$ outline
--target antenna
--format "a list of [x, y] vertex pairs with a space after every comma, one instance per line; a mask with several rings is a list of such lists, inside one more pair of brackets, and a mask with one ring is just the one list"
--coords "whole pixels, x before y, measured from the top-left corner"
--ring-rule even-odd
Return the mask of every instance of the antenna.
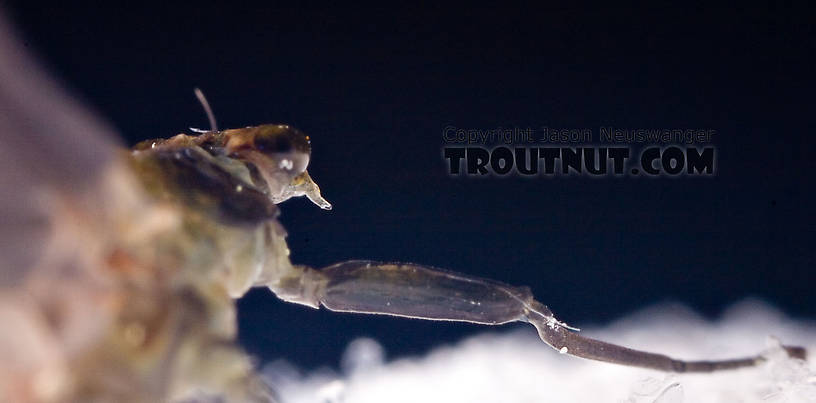
[[203, 93], [198, 87], [194, 88], [194, 93], [204, 109], [209, 121], [210, 125], [211, 131], [216, 132], [218, 131], [216, 121], [214, 115], [210, 106], [206, 98]]

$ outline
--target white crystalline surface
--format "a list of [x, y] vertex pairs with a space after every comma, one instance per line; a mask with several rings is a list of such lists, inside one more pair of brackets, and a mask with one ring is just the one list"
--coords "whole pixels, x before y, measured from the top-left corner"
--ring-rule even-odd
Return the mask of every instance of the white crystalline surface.
[[[711, 374], [669, 374], [584, 360], [561, 354], [542, 343], [537, 337], [533, 328], [506, 333], [490, 332], [464, 340], [456, 344], [437, 348], [423, 357], [407, 357], [385, 362], [382, 347], [373, 340], [361, 339], [351, 344], [343, 360], [341, 373], [324, 370], [304, 375], [283, 362], [271, 363], [263, 371], [284, 403], [308, 403], [490, 402], [612, 402], [616, 403], [795, 402], [816, 402], [816, 322], [790, 319], [762, 302], [746, 301], [729, 308], [719, 320], [710, 323], [681, 306], [667, 304], [643, 310], [603, 327], [585, 326], [582, 334], [603, 340], [685, 359], [715, 359], [753, 355], [764, 351], [768, 361], [759, 367]], [[789, 345], [800, 345], [809, 349], [811, 362], [790, 359], [779, 349], [776, 338]]]

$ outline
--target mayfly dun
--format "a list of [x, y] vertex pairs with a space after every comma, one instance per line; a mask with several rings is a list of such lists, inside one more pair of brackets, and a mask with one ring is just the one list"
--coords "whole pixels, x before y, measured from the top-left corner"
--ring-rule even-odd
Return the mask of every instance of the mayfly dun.
[[[587, 338], [554, 316], [548, 307], [533, 298], [530, 289], [420, 265], [359, 260], [342, 262], [318, 270], [290, 262], [285, 230], [277, 220], [279, 203], [302, 195], [324, 210], [332, 208], [307, 170], [311, 154], [311, 137], [288, 125], [272, 124], [219, 131], [205, 98], [197, 91], [210, 119], [210, 129], [140, 143], [130, 150], [118, 147], [115, 134], [67, 96], [27, 57], [4, 23], [0, 27], [0, 165], [2, 176], [2, 268], [0, 272], [0, 400], [22, 402], [84, 401], [169, 401], [216, 395], [230, 401], [270, 401], [273, 395], [258, 377], [248, 356], [236, 345], [235, 300], [253, 287], [267, 287], [282, 300], [327, 310], [495, 325], [519, 321], [534, 325], [542, 341], [561, 353], [588, 359], [671, 372], [709, 372], [757, 365], [763, 356], [714, 361], [685, 361]], [[784, 347], [790, 356], [805, 357], [803, 348]]]

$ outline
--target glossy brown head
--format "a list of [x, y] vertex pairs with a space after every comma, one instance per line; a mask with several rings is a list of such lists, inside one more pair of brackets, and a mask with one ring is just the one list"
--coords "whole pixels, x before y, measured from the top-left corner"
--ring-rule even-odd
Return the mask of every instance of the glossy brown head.
[[311, 151], [310, 140], [308, 136], [299, 130], [287, 125], [268, 124], [257, 126], [223, 131], [225, 152], [230, 157], [245, 161], [251, 164], [256, 168], [267, 184], [270, 198], [277, 204], [292, 197], [305, 195], [321, 208], [330, 209], [331, 205], [320, 196], [319, 188], [311, 179], [306, 169], [308, 165]]
[[279, 163], [282, 169], [293, 171], [298, 174], [306, 170], [309, 160], [311, 151], [310, 140], [308, 136], [299, 130], [287, 125], [280, 125], [269, 124], [239, 129], [224, 130], [223, 134], [225, 138], [225, 150], [227, 154], [241, 158], [257, 158], [263, 156]]

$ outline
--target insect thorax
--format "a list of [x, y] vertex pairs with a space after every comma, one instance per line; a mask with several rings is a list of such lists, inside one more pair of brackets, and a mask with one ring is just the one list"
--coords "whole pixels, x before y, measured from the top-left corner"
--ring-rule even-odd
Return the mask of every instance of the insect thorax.
[[131, 155], [131, 165], [147, 191], [159, 204], [170, 206], [180, 215], [181, 225], [156, 248], [167, 252], [168, 265], [181, 265], [180, 272], [190, 278], [184, 281], [223, 284], [231, 297], [240, 297], [252, 286], [274, 281], [292, 270], [289, 260], [289, 250], [285, 242], [286, 233], [277, 220], [278, 209], [266, 193], [265, 185], [252, 165], [229, 157], [223, 151], [223, 142], [219, 132], [210, 132], [200, 136], [179, 135], [169, 139], [144, 142], [137, 145]]

